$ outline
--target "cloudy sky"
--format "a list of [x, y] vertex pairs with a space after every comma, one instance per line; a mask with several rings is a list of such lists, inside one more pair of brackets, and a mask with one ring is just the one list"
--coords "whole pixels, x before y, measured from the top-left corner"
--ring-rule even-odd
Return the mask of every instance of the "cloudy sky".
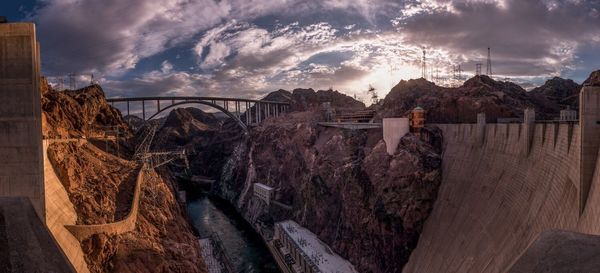
[[87, 81], [91, 73], [102, 84], [109, 96], [176, 95], [207, 95], [261, 97], [271, 90], [299, 88], [334, 89], [364, 97], [369, 85], [373, 85], [383, 97], [400, 79], [420, 78], [422, 50], [427, 50], [428, 78], [435, 76], [439, 84], [450, 83], [453, 67], [460, 64], [464, 77], [473, 75], [476, 63], [482, 63], [485, 74], [487, 50], [491, 46], [493, 75], [499, 79], [510, 79], [528, 86], [539, 83], [552, 76], [569, 77], [581, 83], [592, 70], [600, 68], [600, 0], [291, 0], [29, 0], [21, 1], [11, 0], [0, 3], [0, 15], [6, 15], [12, 21], [33, 21], [37, 23], [39, 39], [42, 45], [43, 73], [55, 79], [72, 72], [80, 76], [80, 81]]

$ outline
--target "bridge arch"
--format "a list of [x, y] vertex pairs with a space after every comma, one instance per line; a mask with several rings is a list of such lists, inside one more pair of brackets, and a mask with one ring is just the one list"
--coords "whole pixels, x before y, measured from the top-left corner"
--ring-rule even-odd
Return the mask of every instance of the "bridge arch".
[[211, 102], [200, 100], [186, 100], [184, 101], [172, 104], [166, 107], [161, 109], [146, 120], [150, 120], [154, 118], [165, 111], [173, 108], [179, 106], [187, 104], [200, 104], [209, 106], [214, 108], [224, 113], [238, 123], [239, 126], [243, 129], [245, 133], [248, 133], [248, 127], [235, 115], [223, 107]]

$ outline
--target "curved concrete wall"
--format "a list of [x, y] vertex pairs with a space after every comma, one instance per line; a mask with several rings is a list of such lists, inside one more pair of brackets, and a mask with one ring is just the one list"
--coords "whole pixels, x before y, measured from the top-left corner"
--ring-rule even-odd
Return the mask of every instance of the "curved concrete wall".
[[80, 241], [84, 240], [95, 234], [106, 233], [104, 234], [115, 235], [126, 233], [135, 229], [139, 208], [139, 204], [144, 176], [145, 165], [143, 165], [140, 170], [137, 177], [136, 182], [133, 201], [132, 202], [132, 206], [127, 216], [123, 220], [111, 223], [94, 225], [67, 225], [66, 228]]
[[[417, 246], [403, 272], [505, 272], [518, 257], [542, 231], [552, 229], [578, 230], [580, 216], [580, 148], [579, 125], [575, 124], [485, 124], [483, 141], [478, 135], [477, 124], [439, 125], [444, 133], [443, 180], [433, 212], [427, 221]], [[588, 210], [584, 212], [582, 219], [589, 218], [583, 226], [590, 232], [598, 232], [599, 208], [591, 208], [590, 204], [600, 202], [600, 192], [597, 174], [588, 201]]]
[[72, 225], [76, 223], [77, 218], [77, 214], [72, 203], [71, 203], [67, 192], [56, 174], [53, 166], [49, 160], [47, 154], [47, 150], [49, 146], [55, 140], [43, 140], [44, 177], [45, 199], [45, 209], [46, 225], [61, 248], [77, 272], [82, 273], [88, 273], [89, 270], [84, 258], [84, 254], [81, 248], [80, 242], [65, 228], [65, 225]]

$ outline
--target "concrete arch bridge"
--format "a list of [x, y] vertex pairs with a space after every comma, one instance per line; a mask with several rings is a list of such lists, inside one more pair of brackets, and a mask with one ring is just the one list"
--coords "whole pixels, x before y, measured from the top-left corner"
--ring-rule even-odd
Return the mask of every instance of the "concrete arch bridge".
[[[257, 124], [267, 118], [280, 115], [280, 114], [289, 110], [290, 102], [284, 102], [261, 100], [238, 98], [216, 97], [182, 96], [168, 96], [164, 97], [144, 97], [122, 98], [108, 98], [107, 100], [112, 106], [121, 107], [126, 111], [127, 115], [131, 114], [132, 104], [137, 105], [141, 104], [142, 111], [141, 116], [144, 121], [152, 119], [167, 111], [180, 106], [190, 104], [198, 104], [205, 105], [218, 110], [222, 112], [237, 122], [240, 127], [246, 131], [248, 130], [248, 126]], [[147, 109], [148, 104], [151, 107], [156, 107], [156, 111]]]

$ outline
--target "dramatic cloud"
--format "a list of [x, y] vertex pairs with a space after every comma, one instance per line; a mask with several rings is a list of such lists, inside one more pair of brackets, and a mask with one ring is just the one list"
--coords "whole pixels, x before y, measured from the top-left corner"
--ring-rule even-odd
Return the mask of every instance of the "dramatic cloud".
[[465, 76], [473, 75], [476, 63], [485, 63], [488, 47], [492, 48], [494, 75], [500, 78], [508, 77], [529, 86], [555, 75], [571, 76], [580, 81], [593, 69], [598, 69], [600, 38], [600, 0], [393, 0], [171, 0], [44, 0], [29, 16], [37, 22], [43, 50], [44, 73], [53, 75], [96, 73], [110, 96], [127, 96], [185, 94], [260, 97], [268, 92], [281, 88], [311, 87], [319, 89], [332, 88], [363, 97], [369, 85], [373, 85], [382, 96], [400, 80], [421, 77], [422, 49], [427, 51], [427, 76], [441, 84], [458, 84], [458, 80], [452, 80], [452, 67], [460, 65]]
[[35, 13], [33, 19], [38, 22], [40, 39], [43, 43], [44, 58], [47, 70], [57, 73], [98, 71], [116, 74], [133, 68], [140, 59], [151, 56], [190, 38], [199, 31], [217, 23], [228, 14], [231, 8], [226, 2], [216, 2], [208, 0], [192, 1], [170, 0], [138, 0], [124, 1], [114, 0], [92, 1], [54, 0], [47, 3]]
[[435, 48], [444, 48], [453, 52], [467, 62], [469, 69], [474, 69], [474, 62], [485, 62], [488, 47], [492, 48], [495, 69], [500, 75], [515, 76], [559, 75], [564, 71], [574, 69], [573, 62], [580, 46], [592, 42], [600, 36], [600, 17], [598, 13], [600, 1], [537, 1], [505, 0], [503, 1], [480, 1], [452, 2], [451, 7], [426, 2], [421, 5], [411, 6], [409, 15], [398, 18], [394, 22], [400, 32], [405, 33], [409, 42]]

